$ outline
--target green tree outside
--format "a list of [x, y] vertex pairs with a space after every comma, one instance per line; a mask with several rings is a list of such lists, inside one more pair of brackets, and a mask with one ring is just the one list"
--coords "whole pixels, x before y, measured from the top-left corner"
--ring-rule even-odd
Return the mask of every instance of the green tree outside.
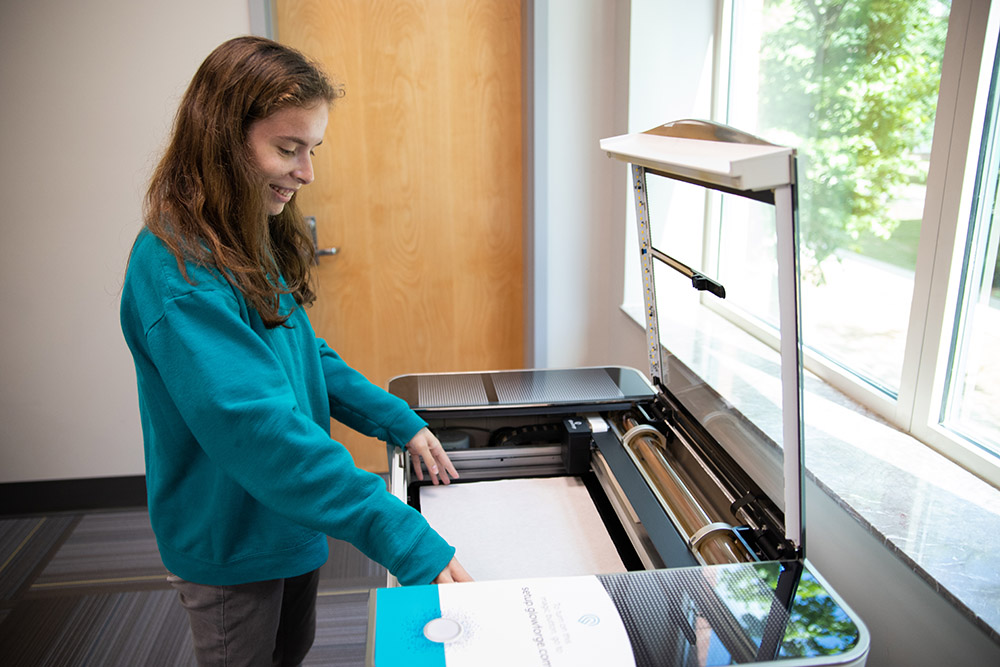
[[926, 184], [926, 164], [922, 157], [930, 149], [950, 2], [943, 0], [766, 0], [765, 5], [765, 33], [761, 52], [760, 133], [797, 147], [799, 158], [799, 185], [802, 249], [814, 280], [823, 281], [819, 265], [839, 249], [859, 250], [865, 237], [889, 238], [900, 221], [889, 218], [887, 209], [903, 184]]

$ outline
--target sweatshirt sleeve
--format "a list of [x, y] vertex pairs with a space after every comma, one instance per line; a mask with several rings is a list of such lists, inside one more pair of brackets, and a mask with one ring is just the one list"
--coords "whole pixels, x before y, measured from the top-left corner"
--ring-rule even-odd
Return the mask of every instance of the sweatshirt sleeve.
[[398, 446], [404, 446], [420, 430], [427, 425], [404, 401], [373, 384], [359, 372], [351, 367], [321, 339], [317, 338], [330, 403], [331, 417], [364, 434]]
[[[382, 478], [356, 468], [348, 452], [300, 409], [288, 378], [272, 351], [243, 319], [242, 302], [229, 289], [197, 289], [164, 300], [159, 318], [146, 330], [147, 351], [160, 372], [169, 394], [192, 433], [209, 458], [260, 503], [298, 523], [349, 542], [397, 576], [402, 583], [429, 583], [447, 564], [455, 552], [417, 512], [388, 493]], [[387, 429], [398, 441], [413, 424], [405, 415]], [[359, 405], [340, 409], [363, 415]]]

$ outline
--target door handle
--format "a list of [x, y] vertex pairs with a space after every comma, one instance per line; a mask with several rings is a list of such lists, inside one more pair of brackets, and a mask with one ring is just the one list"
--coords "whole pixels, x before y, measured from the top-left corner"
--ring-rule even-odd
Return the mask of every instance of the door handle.
[[331, 256], [339, 253], [339, 248], [335, 247], [325, 248], [319, 248], [318, 245], [316, 224], [316, 220], [315, 216], [305, 216], [305, 220], [309, 228], [315, 252], [315, 262], [318, 264], [320, 256]]

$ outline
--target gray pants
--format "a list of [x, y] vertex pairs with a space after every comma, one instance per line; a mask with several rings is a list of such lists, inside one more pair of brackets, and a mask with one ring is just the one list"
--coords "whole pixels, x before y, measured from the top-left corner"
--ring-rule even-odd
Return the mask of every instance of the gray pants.
[[318, 570], [297, 577], [229, 586], [213, 586], [191, 583], [173, 575], [168, 576], [168, 581], [178, 593], [180, 601], [188, 613], [198, 664], [203, 667], [265, 667], [300, 665], [311, 647], [315, 636], [316, 603], [319, 574]]

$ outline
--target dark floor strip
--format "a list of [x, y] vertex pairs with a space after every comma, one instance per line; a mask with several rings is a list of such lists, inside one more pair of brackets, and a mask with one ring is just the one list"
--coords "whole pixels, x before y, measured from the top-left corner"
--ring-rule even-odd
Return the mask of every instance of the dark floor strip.
[[82, 518], [56, 554], [31, 586], [30, 596], [46, 595], [55, 590], [77, 589], [77, 593], [93, 593], [166, 587], [166, 571], [159, 556], [147, 513], [143, 510], [87, 514]]
[[43, 567], [48, 563], [54, 551], [80, 518], [74, 515], [58, 515], [0, 520], [0, 602], [11, 601], [24, 592]]

